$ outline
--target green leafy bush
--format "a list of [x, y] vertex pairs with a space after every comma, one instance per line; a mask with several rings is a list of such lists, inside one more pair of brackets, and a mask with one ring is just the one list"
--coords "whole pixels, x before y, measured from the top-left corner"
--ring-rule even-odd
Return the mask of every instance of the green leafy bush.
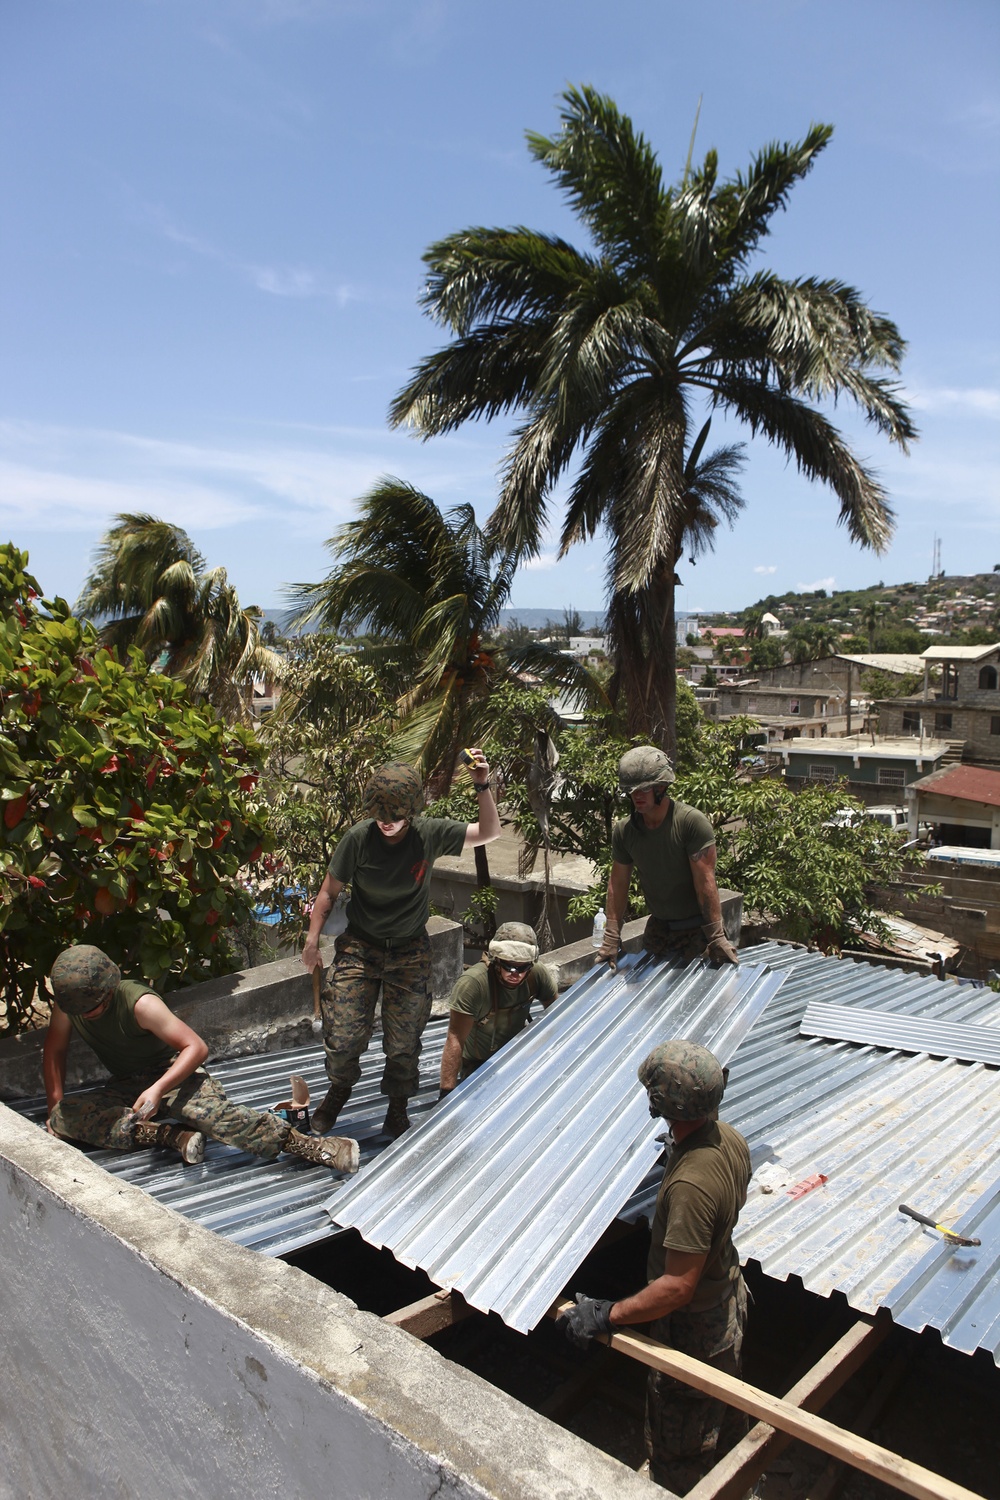
[[28, 556], [9, 544], [0, 546], [0, 941], [0, 1029], [15, 1031], [31, 1024], [35, 993], [60, 949], [75, 941], [95, 942], [129, 973], [164, 991], [232, 969], [234, 957], [228, 934], [250, 915], [254, 899], [238, 874], [268, 847], [262, 807], [256, 793], [261, 753], [251, 732], [225, 725], [208, 709], [191, 705], [183, 685], [152, 671], [136, 649], [126, 664], [98, 646], [94, 629], [73, 616], [64, 599], [38, 601], [38, 585], [27, 572]]

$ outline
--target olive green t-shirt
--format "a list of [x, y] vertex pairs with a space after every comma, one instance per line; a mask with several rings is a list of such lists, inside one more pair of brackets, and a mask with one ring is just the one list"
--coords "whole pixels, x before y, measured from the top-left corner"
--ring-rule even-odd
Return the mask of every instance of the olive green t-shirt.
[[113, 1078], [125, 1078], [147, 1073], [162, 1074], [170, 1064], [176, 1050], [142, 1027], [134, 1017], [134, 1008], [138, 999], [145, 994], [156, 994], [147, 983], [124, 979], [117, 987], [107, 1008], [101, 1016], [88, 1020], [76, 1015], [68, 1017], [74, 1029], [92, 1049]]
[[747, 1143], [740, 1133], [723, 1122], [710, 1120], [670, 1151], [651, 1226], [651, 1242], [647, 1265], [647, 1279], [652, 1282], [664, 1274], [667, 1249], [707, 1256], [705, 1267], [689, 1307], [693, 1311], [703, 1311], [724, 1302], [739, 1271], [739, 1259], [731, 1234], [745, 1201], [752, 1169]]
[[614, 862], [637, 866], [642, 891], [651, 914], [663, 920], [681, 920], [701, 916], [689, 862], [694, 855], [715, 844], [715, 834], [709, 819], [698, 810], [682, 802], [672, 801], [667, 816], [657, 829], [648, 829], [637, 812], [615, 824], [612, 833], [611, 847]]
[[454, 820], [419, 817], [413, 820], [401, 842], [391, 845], [380, 832], [375, 819], [366, 819], [350, 828], [338, 844], [329, 866], [329, 874], [352, 889], [346, 912], [349, 930], [380, 942], [403, 943], [421, 934], [429, 917], [429, 874], [438, 856], [461, 854], [468, 825]]
[[463, 1045], [462, 1061], [485, 1061], [522, 1030], [528, 1021], [532, 1000], [536, 998], [546, 1007], [557, 997], [557, 985], [552, 970], [541, 964], [535, 964], [523, 982], [515, 988], [508, 988], [498, 979], [493, 964], [478, 963], [463, 974], [454, 987], [449, 1002], [449, 1010], [473, 1017], [474, 1024]]

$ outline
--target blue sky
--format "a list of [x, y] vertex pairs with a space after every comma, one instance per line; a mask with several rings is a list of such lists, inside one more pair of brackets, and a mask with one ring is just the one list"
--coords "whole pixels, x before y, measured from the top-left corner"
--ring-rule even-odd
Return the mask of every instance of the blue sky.
[[[144, 510], [185, 526], [211, 565], [225, 564], [245, 603], [280, 606], [283, 584], [319, 578], [329, 565], [323, 544], [376, 477], [390, 472], [418, 484], [444, 506], [470, 500], [487, 516], [509, 429], [502, 421], [424, 443], [386, 427], [386, 407], [414, 364], [442, 341], [417, 304], [426, 245], [468, 224], [521, 224], [586, 239], [523, 143], [525, 128], [555, 132], [560, 91], [584, 82], [612, 95], [654, 144], [669, 178], [681, 174], [699, 97], [703, 97], [695, 155], [717, 147], [723, 176], [739, 171], [767, 141], [799, 139], [813, 120], [833, 123], [836, 135], [765, 241], [763, 261], [784, 275], [840, 276], [896, 321], [910, 345], [903, 376], [923, 437], [907, 459], [839, 408], [837, 419], [884, 476], [900, 520], [892, 550], [880, 558], [852, 546], [836, 523], [836, 501], [759, 443], [751, 445], [742, 517], [711, 554], [682, 569], [681, 609], [741, 608], [768, 591], [926, 578], [937, 532], [948, 573], [979, 571], [1000, 562], [998, 176], [1000, 165], [1000, 5], [980, 0], [699, 0], [505, 0], [85, 0], [8, 0], [0, 14], [0, 537], [27, 549], [44, 592], [75, 598], [100, 538], [116, 511]], [[597, 541], [556, 562], [553, 544], [515, 580], [514, 606], [601, 608], [604, 552]]]

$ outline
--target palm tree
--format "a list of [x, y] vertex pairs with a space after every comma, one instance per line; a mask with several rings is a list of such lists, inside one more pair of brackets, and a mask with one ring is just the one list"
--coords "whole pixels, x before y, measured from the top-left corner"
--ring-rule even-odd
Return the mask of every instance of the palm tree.
[[392, 652], [394, 669], [403, 668], [408, 684], [396, 701], [402, 725], [395, 739], [396, 752], [419, 766], [438, 796], [450, 787], [459, 748], [482, 737], [490, 724], [490, 692], [499, 682], [530, 672], [551, 687], [584, 695], [592, 705], [608, 702], [592, 675], [568, 657], [535, 643], [505, 645], [500, 630], [500, 613], [508, 597], [517, 559], [501, 549], [478, 527], [472, 506], [462, 504], [445, 515], [432, 499], [404, 481], [387, 476], [358, 501], [359, 515], [325, 544], [337, 562], [322, 582], [294, 585], [289, 591], [296, 626], [313, 622], [338, 631], [363, 631]]
[[748, 643], [763, 640], [766, 634], [764, 619], [765, 612], [761, 606], [754, 606], [744, 610], [742, 616], [744, 641]]
[[863, 627], [868, 637], [869, 649], [874, 654], [876, 637], [881, 627], [885, 614], [885, 607], [883, 603], [877, 600], [870, 600], [863, 608], [861, 619]]
[[524, 229], [469, 228], [430, 247], [424, 307], [453, 335], [450, 343], [422, 361], [389, 410], [393, 424], [409, 423], [426, 436], [453, 430], [470, 418], [519, 415], [490, 529], [498, 544], [524, 558], [540, 551], [555, 483], [576, 463], [562, 524], [561, 550], [603, 528], [608, 537], [608, 620], [617, 658], [616, 685], [626, 696], [630, 730], [672, 743], [675, 692], [674, 571], [690, 521], [692, 462], [697, 470], [709, 423], [690, 441], [696, 403], [722, 409], [785, 450], [807, 477], [829, 483], [840, 503], [840, 520], [858, 543], [882, 551], [892, 534], [892, 513], [882, 488], [817, 404], [849, 395], [878, 430], [904, 448], [915, 432], [896, 387], [876, 372], [897, 371], [905, 345], [892, 321], [870, 310], [856, 291], [834, 280], [786, 279], [748, 266], [775, 215], [831, 137], [831, 127], [815, 126], [800, 144], [770, 145], [754, 159], [748, 173], [719, 183], [715, 152], [675, 187], [664, 186], [657, 156], [610, 99], [587, 87], [565, 93], [561, 133], [553, 139], [529, 133], [529, 150], [552, 174], [596, 244], [586, 253], [558, 237]]
[[130, 646], [138, 646], [150, 662], [162, 658], [161, 670], [184, 681], [194, 696], [209, 701], [228, 719], [249, 718], [248, 696], [254, 677], [281, 679], [282, 658], [263, 644], [260, 635], [261, 610], [254, 606], [243, 608], [222, 566], [206, 571], [203, 558], [183, 529], [147, 514], [118, 514], [95, 555], [92, 569], [74, 609], [99, 621], [101, 642], [124, 658]]

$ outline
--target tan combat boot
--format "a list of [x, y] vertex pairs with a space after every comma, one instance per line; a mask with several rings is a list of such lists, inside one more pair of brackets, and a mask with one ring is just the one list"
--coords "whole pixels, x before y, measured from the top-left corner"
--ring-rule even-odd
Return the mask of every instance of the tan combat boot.
[[205, 1137], [202, 1133], [166, 1123], [140, 1122], [135, 1123], [133, 1139], [136, 1147], [164, 1147], [176, 1150], [186, 1164], [199, 1164], [204, 1160], [205, 1146]]
[[314, 1164], [350, 1174], [356, 1173], [359, 1165], [359, 1149], [357, 1141], [351, 1138], [338, 1137], [320, 1138], [305, 1135], [292, 1128], [283, 1148], [286, 1153], [294, 1155]]

